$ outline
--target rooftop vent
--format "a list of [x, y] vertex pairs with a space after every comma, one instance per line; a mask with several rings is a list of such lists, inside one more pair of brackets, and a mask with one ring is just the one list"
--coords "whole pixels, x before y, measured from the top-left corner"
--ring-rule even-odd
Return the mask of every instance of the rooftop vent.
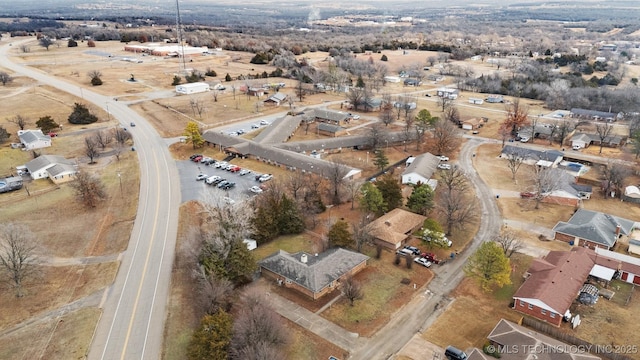
[[301, 262], [306, 264], [308, 259], [306, 254], [302, 254], [301, 257]]

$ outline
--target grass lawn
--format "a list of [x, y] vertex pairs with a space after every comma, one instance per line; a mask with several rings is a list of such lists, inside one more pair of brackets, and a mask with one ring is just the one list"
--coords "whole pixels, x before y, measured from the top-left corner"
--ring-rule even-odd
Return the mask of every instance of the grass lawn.
[[258, 246], [252, 253], [257, 261], [261, 260], [274, 253], [279, 250], [283, 250], [292, 253], [303, 251], [310, 253], [313, 253], [313, 247], [314, 241], [311, 235], [310, 235], [304, 233], [302, 234], [281, 236], [270, 242], [269, 243]]
[[513, 322], [522, 316], [509, 307], [512, 296], [524, 281], [522, 276], [529, 266], [532, 258], [519, 254], [514, 254], [511, 259], [513, 271], [511, 276], [512, 284], [497, 288], [490, 292], [483, 291], [477, 283], [470, 278], [465, 278], [452, 294], [455, 300], [428, 330], [422, 334], [423, 338], [444, 348], [450, 344], [462, 349], [473, 347], [481, 347], [486, 340], [487, 336], [502, 317]]
[[[350, 306], [349, 301], [343, 297], [323, 312], [322, 316], [352, 332], [356, 332], [363, 336], [371, 336], [388, 321], [395, 311], [410, 300], [419, 290], [413, 290], [414, 282], [418, 289], [431, 280], [433, 276], [432, 272], [423, 267], [413, 264], [412, 269], [407, 269], [404, 262], [397, 266], [392, 263], [396, 255], [387, 252], [383, 252], [381, 259], [370, 258], [367, 268], [356, 275], [355, 279], [361, 282], [363, 291], [363, 299], [356, 301], [354, 306]], [[401, 283], [402, 278], [408, 278], [411, 284], [407, 285]]]

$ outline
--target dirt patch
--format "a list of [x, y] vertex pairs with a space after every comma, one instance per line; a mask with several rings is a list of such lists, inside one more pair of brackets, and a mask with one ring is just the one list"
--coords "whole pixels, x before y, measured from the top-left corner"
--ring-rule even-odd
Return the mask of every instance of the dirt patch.
[[306, 359], [323, 360], [327, 359], [331, 356], [337, 357], [340, 359], [346, 359], [350, 356], [348, 352], [338, 347], [332, 343], [292, 322], [283, 318], [287, 323], [287, 327], [290, 332], [290, 343], [288, 346], [287, 354], [289, 359]]

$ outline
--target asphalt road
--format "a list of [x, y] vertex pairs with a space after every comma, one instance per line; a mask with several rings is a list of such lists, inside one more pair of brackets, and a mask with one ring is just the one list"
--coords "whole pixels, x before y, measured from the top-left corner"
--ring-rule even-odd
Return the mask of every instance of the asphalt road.
[[89, 359], [160, 359], [170, 275], [174, 255], [180, 197], [177, 169], [167, 147], [155, 130], [146, 120], [123, 104], [117, 102], [110, 98], [50, 76], [37, 70], [12, 63], [5, 55], [10, 51], [19, 51], [21, 41], [13, 41], [13, 47], [5, 45], [0, 48], [0, 65], [15, 72], [34, 79], [39, 82], [69, 93], [106, 110], [125, 127], [132, 121], [138, 125], [130, 130], [134, 139], [140, 166], [140, 195], [137, 215], [127, 250], [121, 254], [121, 264], [114, 284], [105, 291], [102, 304], [103, 314], [99, 322], [89, 354]]
[[502, 224], [501, 216], [492, 191], [477, 174], [472, 164], [473, 153], [482, 140], [471, 139], [462, 148], [459, 159], [459, 165], [473, 185], [480, 202], [481, 220], [479, 229], [473, 239], [471, 244], [462, 254], [440, 266], [436, 266], [432, 268], [436, 274], [434, 280], [429, 284], [425, 293], [415, 297], [382, 329], [371, 338], [360, 342], [357, 349], [349, 359], [360, 360], [386, 359], [397, 353], [410, 339], [417, 332], [426, 330], [437, 318], [441, 314], [441, 310], [448, 301], [448, 294], [457, 286], [464, 276], [463, 267], [467, 259], [483, 241], [491, 240], [498, 232]]

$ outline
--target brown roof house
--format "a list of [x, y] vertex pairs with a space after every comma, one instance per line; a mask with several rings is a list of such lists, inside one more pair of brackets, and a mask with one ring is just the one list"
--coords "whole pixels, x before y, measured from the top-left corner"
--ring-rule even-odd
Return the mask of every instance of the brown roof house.
[[315, 300], [338, 288], [340, 281], [346, 277], [357, 273], [365, 267], [369, 256], [341, 248], [334, 248], [320, 254], [312, 255], [302, 252], [290, 254], [284, 250], [280, 250], [259, 262], [262, 276], [275, 280], [279, 285], [293, 289]]
[[571, 317], [569, 309], [589, 275], [595, 264], [592, 250], [584, 247], [576, 247], [569, 251], [552, 251], [542, 259], [535, 259], [526, 273], [526, 280], [513, 296], [515, 310], [556, 326], [560, 326], [563, 316]]
[[[501, 319], [488, 336], [489, 343], [495, 348], [500, 355], [500, 359], [505, 360], [596, 360], [601, 358], [587, 352], [576, 346], [570, 346], [566, 343], [560, 341], [507, 320]], [[490, 360], [496, 359], [485, 354], [480, 350], [476, 348], [469, 355], [468, 360]]]
[[385, 248], [395, 250], [403, 246], [407, 238], [416, 230], [422, 227], [422, 226], [427, 217], [397, 208], [373, 221], [370, 225], [371, 230], [370, 234], [374, 237], [374, 241]]

